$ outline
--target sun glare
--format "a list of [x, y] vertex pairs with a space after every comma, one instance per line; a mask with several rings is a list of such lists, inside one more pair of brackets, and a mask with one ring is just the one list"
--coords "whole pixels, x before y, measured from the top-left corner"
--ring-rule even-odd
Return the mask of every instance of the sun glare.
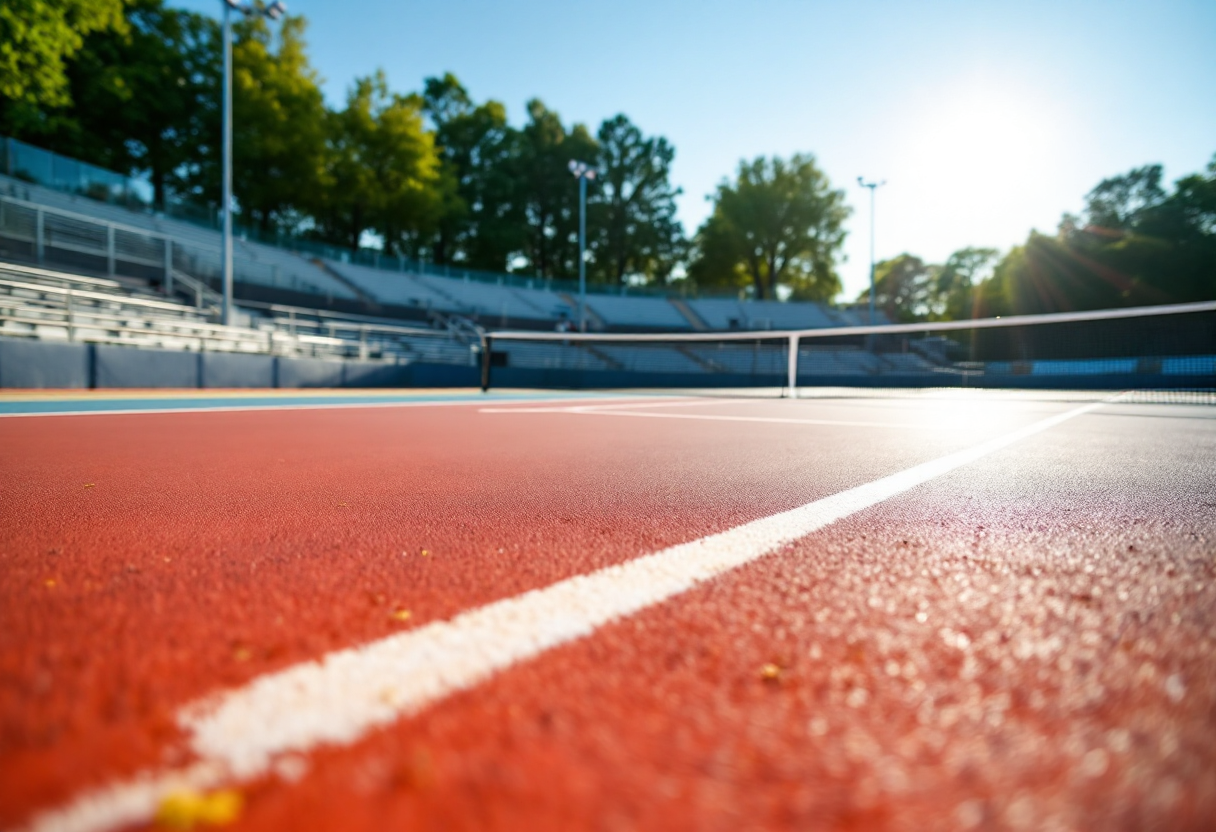
[[913, 132], [907, 139], [902, 167], [903, 197], [915, 203], [915, 213], [925, 225], [949, 223], [958, 231], [965, 231], [979, 245], [1005, 241], [1004, 225], [1017, 223], [1019, 235], [1026, 231], [1024, 216], [1035, 202], [1035, 192], [1055, 173], [1059, 130], [1046, 103], [989, 87], [971, 87], [938, 95], [923, 111], [924, 115], [912, 122]]

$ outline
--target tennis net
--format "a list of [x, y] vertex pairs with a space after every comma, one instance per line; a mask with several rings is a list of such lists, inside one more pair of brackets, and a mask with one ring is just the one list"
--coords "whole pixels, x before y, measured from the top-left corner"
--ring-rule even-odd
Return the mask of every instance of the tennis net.
[[1216, 302], [1189, 304], [959, 321], [773, 331], [594, 333], [509, 331], [485, 332], [481, 346], [482, 386], [582, 389], [779, 387], [792, 396], [802, 387], [971, 387], [1041, 389], [1216, 389]]

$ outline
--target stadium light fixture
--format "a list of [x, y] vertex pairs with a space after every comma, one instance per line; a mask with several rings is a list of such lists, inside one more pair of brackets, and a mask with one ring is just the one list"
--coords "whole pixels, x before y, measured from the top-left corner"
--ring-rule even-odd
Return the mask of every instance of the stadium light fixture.
[[223, 28], [223, 95], [222, 118], [222, 216], [223, 220], [221, 265], [222, 275], [222, 324], [233, 325], [233, 247], [231, 213], [233, 201], [232, 192], [232, 53], [231, 12], [236, 11], [247, 17], [262, 16], [272, 20], [278, 20], [287, 12], [286, 4], [280, 0], [276, 0], [265, 6], [257, 5], [239, 0], [224, 0]]
[[859, 186], [870, 189], [870, 217], [871, 221], [870, 248], [870, 268], [869, 315], [867, 323], [873, 325], [876, 319], [875, 259], [875, 195], [876, 189], [886, 184], [886, 180], [866, 182], [860, 175], [857, 179]]
[[596, 172], [589, 164], [571, 159], [568, 166], [570, 171], [579, 181], [579, 332], [586, 332], [586, 289], [585, 266], [586, 226], [585, 219], [586, 185], [589, 180], [595, 180]]

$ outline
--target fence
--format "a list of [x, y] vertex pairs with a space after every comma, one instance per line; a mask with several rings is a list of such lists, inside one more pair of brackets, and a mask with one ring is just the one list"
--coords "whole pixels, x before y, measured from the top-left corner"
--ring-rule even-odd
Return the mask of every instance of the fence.
[[[0, 254], [37, 263], [83, 269], [105, 275], [134, 277], [159, 283], [169, 295], [179, 292], [178, 280], [199, 303], [214, 301], [218, 297], [211, 287], [218, 287], [221, 279], [220, 248], [189, 244], [157, 231], [97, 218], [0, 195]], [[234, 280], [328, 297], [325, 290], [293, 273], [285, 273], [278, 264], [260, 262], [234, 254]]]
[[211, 323], [200, 310], [169, 301], [129, 295], [117, 281], [66, 274], [36, 268], [0, 264], [0, 336], [146, 347], [203, 352], [209, 351], [319, 358], [348, 358], [406, 364], [417, 362], [473, 366], [480, 341], [480, 332], [466, 333], [394, 325], [373, 320], [349, 319], [315, 310], [265, 304], [253, 304], [263, 315], [254, 326], [237, 327]]

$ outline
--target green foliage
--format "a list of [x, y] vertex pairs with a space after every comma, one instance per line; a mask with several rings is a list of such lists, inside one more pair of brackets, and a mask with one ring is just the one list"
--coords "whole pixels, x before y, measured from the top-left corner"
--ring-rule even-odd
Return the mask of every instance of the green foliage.
[[0, 6], [0, 98], [8, 105], [18, 105], [5, 118], [19, 120], [22, 115], [34, 116], [42, 109], [67, 107], [71, 104], [65, 65], [82, 47], [85, 37], [93, 32], [108, 30], [120, 31], [124, 28], [123, 0], [6, 0]]
[[346, 109], [330, 116], [328, 157], [322, 200], [317, 212], [318, 235], [331, 242], [357, 250], [364, 231], [379, 233], [387, 251], [406, 251], [419, 236], [432, 232], [444, 200], [441, 165], [432, 134], [424, 129], [421, 96], [392, 94], [382, 71], [357, 81], [348, 96]]
[[505, 106], [494, 100], [476, 106], [455, 75], [449, 73], [440, 78], [426, 78], [423, 96], [425, 111], [434, 125], [445, 178], [444, 201], [436, 231], [429, 247], [434, 261], [440, 263], [463, 263], [478, 269], [505, 270], [511, 256], [523, 248], [523, 224], [512, 166], [520, 145], [519, 133], [508, 126]]
[[662, 137], [647, 137], [622, 114], [603, 122], [597, 134], [599, 171], [595, 197], [588, 210], [589, 244], [594, 254], [589, 270], [589, 280], [618, 284], [626, 281], [659, 284], [666, 283], [685, 251], [684, 231], [676, 218], [675, 198], [681, 191], [670, 183], [670, 169], [676, 150]]
[[213, 144], [211, 117], [215, 114], [214, 91], [217, 85], [218, 26], [204, 17], [165, 7], [160, 0], [130, 0], [123, 28], [98, 30], [87, 36], [75, 57], [65, 68], [71, 108], [38, 108], [13, 104], [8, 112], [24, 112], [21, 125], [5, 125], [15, 135], [62, 154], [128, 174], [147, 171], [154, 188], [156, 205], [163, 207], [168, 190], [183, 191], [182, 173], [205, 157]]
[[159, 0], [134, 0], [128, 8], [126, 33], [103, 31], [89, 37], [77, 61], [70, 68], [75, 128], [71, 134], [76, 147], [65, 152], [129, 174], [147, 170], [154, 189], [156, 205], [163, 208], [169, 191], [184, 192], [193, 171], [215, 150], [217, 107], [214, 93], [220, 78], [215, 58], [218, 53], [219, 26], [204, 17], [165, 7]]
[[569, 172], [568, 163], [573, 160], [593, 161], [598, 155], [598, 146], [585, 126], [578, 123], [567, 131], [556, 112], [550, 110], [537, 98], [528, 102], [528, 120], [520, 134], [519, 152], [511, 165], [524, 225], [523, 256], [527, 258], [529, 271], [542, 277], [571, 277], [577, 275], [578, 190], [576, 181]]
[[1127, 174], [1105, 179], [1087, 195], [1087, 212], [1089, 224], [1106, 230], [1128, 229], [1146, 212], [1160, 205], [1167, 196], [1161, 185], [1162, 165], [1149, 165], [1131, 171]]
[[1216, 299], [1216, 158], [1204, 172], [1179, 179], [1172, 193], [1160, 186], [1161, 166], [1145, 166], [1103, 181], [1088, 195], [1085, 216], [1080, 220], [1066, 216], [1056, 237], [1033, 233], [1024, 245], [1006, 254], [979, 300], [989, 314], [1032, 313], [1107, 308]]
[[[906, 322], [928, 319], [935, 311], [938, 299], [937, 288], [939, 267], [927, 264], [921, 258], [905, 253], [892, 259], [879, 262], [875, 266], [875, 305], [891, 321]], [[858, 302], [869, 302], [869, 291], [868, 287], [858, 298]]]
[[834, 189], [811, 155], [795, 155], [790, 160], [758, 158], [740, 165], [735, 183], [723, 182], [716, 191], [714, 211], [698, 232], [697, 240], [698, 256], [690, 268], [690, 276], [698, 287], [752, 286], [757, 299], [774, 298], [778, 286], [787, 286], [797, 299], [828, 300], [841, 289], [835, 265], [845, 234], [842, 226], [849, 213], [842, 192]]
[[995, 248], [967, 247], [952, 253], [945, 263], [937, 269], [931, 304], [932, 313], [930, 317], [940, 320], [962, 320], [976, 317], [977, 294], [976, 289], [987, 277], [1000, 255]]
[[265, 233], [296, 225], [300, 215], [312, 212], [321, 185], [326, 159], [326, 114], [318, 76], [307, 58], [304, 34], [307, 24], [303, 17], [288, 16], [272, 31], [266, 20], [260, 16], [239, 21], [234, 25], [233, 76], [233, 189], [243, 220]]

